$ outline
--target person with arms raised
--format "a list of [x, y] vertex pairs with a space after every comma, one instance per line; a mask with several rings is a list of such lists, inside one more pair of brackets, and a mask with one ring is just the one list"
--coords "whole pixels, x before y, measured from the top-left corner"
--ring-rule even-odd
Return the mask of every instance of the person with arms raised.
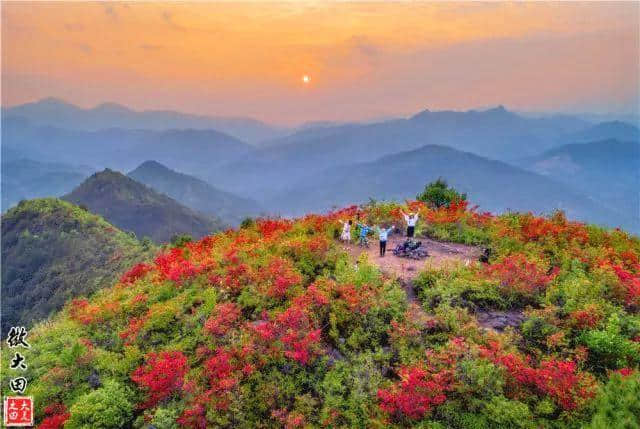
[[418, 213], [411, 213], [407, 214], [402, 211], [401, 212], [407, 224], [407, 237], [411, 239], [414, 235], [415, 231], [415, 227], [417, 223], [419, 217]]

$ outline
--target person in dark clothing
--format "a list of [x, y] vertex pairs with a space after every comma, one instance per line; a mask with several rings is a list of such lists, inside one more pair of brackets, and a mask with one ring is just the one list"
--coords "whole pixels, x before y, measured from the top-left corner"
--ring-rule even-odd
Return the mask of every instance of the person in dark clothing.
[[408, 215], [403, 212], [401, 212], [407, 224], [407, 237], [411, 239], [414, 235], [416, 223], [417, 223], [419, 215], [416, 213], [417, 214], [409, 213]]

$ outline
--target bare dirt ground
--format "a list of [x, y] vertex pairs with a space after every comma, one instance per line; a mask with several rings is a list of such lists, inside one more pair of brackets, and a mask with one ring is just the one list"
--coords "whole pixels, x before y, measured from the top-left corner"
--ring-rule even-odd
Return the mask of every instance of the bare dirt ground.
[[384, 274], [396, 277], [404, 282], [410, 282], [419, 272], [428, 267], [435, 268], [443, 268], [449, 265], [459, 263], [465, 264], [477, 261], [483, 250], [479, 247], [455, 243], [445, 243], [426, 238], [416, 238], [429, 253], [429, 257], [419, 260], [397, 257], [393, 255], [393, 249], [406, 239], [399, 235], [389, 235], [386, 254], [383, 258], [379, 256], [379, 242], [375, 239], [369, 239], [369, 249], [360, 247], [355, 244], [342, 245], [356, 260], [363, 252], [367, 251], [369, 261], [378, 265]]
[[461, 263], [466, 264], [477, 260], [483, 251], [480, 247], [454, 243], [445, 243], [426, 238], [415, 238], [422, 242], [422, 248], [426, 249], [429, 255], [426, 259], [419, 260], [397, 257], [393, 255], [393, 250], [397, 245], [402, 243], [406, 238], [398, 234], [389, 235], [385, 257], [379, 257], [379, 241], [375, 239], [369, 239], [369, 248], [360, 247], [353, 243], [349, 245], [343, 244], [344, 249], [356, 260], [364, 251], [368, 254], [369, 261], [376, 264], [385, 275], [397, 278], [403, 286], [410, 302], [418, 303], [413, 288], [412, 280], [425, 268], [443, 268], [449, 265]]

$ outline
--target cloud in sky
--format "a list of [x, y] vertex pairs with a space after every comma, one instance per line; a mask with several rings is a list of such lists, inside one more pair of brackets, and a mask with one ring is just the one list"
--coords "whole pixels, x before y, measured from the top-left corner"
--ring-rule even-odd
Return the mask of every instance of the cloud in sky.
[[[274, 122], [289, 123], [318, 119], [360, 119], [373, 116], [408, 114], [427, 107], [461, 109], [498, 104], [525, 110], [606, 111], [625, 112], [637, 109], [639, 88], [638, 3], [369, 3], [347, 3], [161, 3], [104, 4], [84, 3], [4, 3], [2, 13], [3, 81], [11, 80], [12, 85], [4, 85], [2, 104], [14, 104], [52, 95], [86, 106], [110, 100], [141, 108], [169, 108], [204, 114], [249, 115]], [[312, 75], [312, 85], [300, 85], [302, 74]]]

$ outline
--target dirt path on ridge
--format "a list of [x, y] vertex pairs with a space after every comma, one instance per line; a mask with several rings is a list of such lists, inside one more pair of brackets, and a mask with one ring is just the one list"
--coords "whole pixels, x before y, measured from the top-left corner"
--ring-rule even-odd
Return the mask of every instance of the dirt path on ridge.
[[373, 238], [369, 240], [369, 248], [361, 248], [355, 244], [341, 245], [355, 260], [365, 251], [370, 262], [376, 264], [385, 275], [398, 278], [406, 292], [409, 301], [419, 304], [413, 288], [412, 280], [425, 268], [441, 268], [458, 263], [470, 263], [477, 260], [483, 251], [480, 247], [454, 243], [445, 243], [427, 238], [415, 238], [422, 242], [422, 248], [426, 249], [429, 255], [426, 259], [418, 260], [397, 257], [393, 255], [393, 249], [404, 241], [405, 237], [396, 234], [388, 236], [387, 249], [385, 257], [379, 257], [379, 241]]

